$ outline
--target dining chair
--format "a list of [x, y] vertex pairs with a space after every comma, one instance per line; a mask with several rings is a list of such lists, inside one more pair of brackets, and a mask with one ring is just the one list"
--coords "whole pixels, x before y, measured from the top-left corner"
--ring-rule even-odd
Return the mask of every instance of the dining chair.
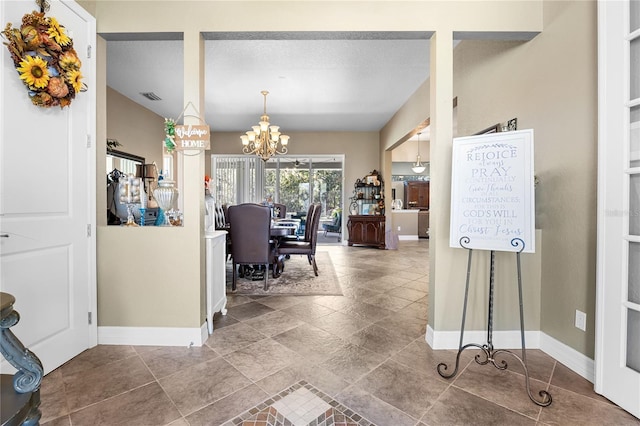
[[285, 237], [285, 241], [296, 241], [300, 240], [300, 233], [304, 231], [304, 236], [302, 241], [309, 240], [312, 217], [316, 204], [310, 204], [307, 211], [306, 216], [300, 216], [301, 221], [299, 227], [294, 235], [292, 235]]
[[239, 265], [264, 265], [264, 291], [268, 290], [268, 273], [270, 264], [275, 265], [275, 255], [274, 244], [270, 237], [271, 213], [269, 207], [251, 203], [246, 203], [228, 207], [228, 219], [230, 224], [231, 248], [233, 271], [232, 290], [236, 291], [237, 271]]
[[279, 218], [286, 218], [286, 214], [287, 210], [286, 205], [277, 203], [274, 203], [273, 205], [274, 217]]
[[307, 215], [307, 223], [305, 231], [305, 236], [304, 240], [284, 240], [277, 248], [277, 255], [306, 255], [310, 264], [313, 268], [315, 276], [318, 276], [318, 269], [315, 258], [319, 224], [321, 213], [321, 204], [314, 204], [309, 208], [309, 212]]
[[223, 230], [229, 227], [228, 220], [226, 211], [229, 209], [225, 205], [215, 204], [215, 229]]
[[231, 258], [231, 239], [229, 231], [230, 227], [228, 219], [228, 206], [225, 204], [221, 205], [216, 203], [214, 210], [214, 226], [216, 230], [222, 230], [227, 231], [226, 240], [226, 253], [228, 258]]

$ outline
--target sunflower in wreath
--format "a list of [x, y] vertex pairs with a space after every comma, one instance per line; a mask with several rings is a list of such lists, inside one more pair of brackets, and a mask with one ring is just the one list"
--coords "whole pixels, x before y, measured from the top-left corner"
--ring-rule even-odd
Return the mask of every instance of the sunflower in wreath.
[[21, 28], [14, 28], [11, 23], [7, 24], [2, 34], [20, 79], [26, 87], [31, 101], [34, 105], [42, 107], [60, 106], [61, 108], [70, 105], [77, 93], [86, 90], [86, 86], [82, 81], [81, 62], [73, 46], [73, 42], [66, 32], [65, 28], [53, 17], [45, 17], [43, 12], [34, 12], [23, 15]]

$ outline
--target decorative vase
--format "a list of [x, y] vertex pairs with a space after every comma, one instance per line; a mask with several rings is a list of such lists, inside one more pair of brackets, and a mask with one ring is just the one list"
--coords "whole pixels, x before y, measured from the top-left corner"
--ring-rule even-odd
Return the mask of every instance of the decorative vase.
[[164, 217], [161, 226], [172, 226], [169, 220], [169, 210], [171, 210], [178, 197], [178, 191], [174, 185], [174, 181], [162, 179], [158, 183], [158, 187], [154, 191], [154, 196], [161, 210]]
[[141, 203], [140, 190], [140, 179], [134, 178], [132, 174], [121, 178], [119, 182], [119, 199], [122, 204], [126, 205], [127, 209], [127, 222], [123, 225], [135, 227], [139, 225], [135, 221], [134, 212], [134, 208]]

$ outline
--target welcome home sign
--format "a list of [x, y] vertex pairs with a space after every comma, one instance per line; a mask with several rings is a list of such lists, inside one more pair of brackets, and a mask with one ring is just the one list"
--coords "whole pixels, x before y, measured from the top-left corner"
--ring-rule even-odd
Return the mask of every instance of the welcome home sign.
[[518, 252], [535, 252], [535, 206], [533, 157], [533, 129], [456, 138], [453, 142], [450, 246], [476, 249]]
[[206, 150], [210, 149], [210, 129], [208, 125], [175, 125], [175, 138], [176, 150]]

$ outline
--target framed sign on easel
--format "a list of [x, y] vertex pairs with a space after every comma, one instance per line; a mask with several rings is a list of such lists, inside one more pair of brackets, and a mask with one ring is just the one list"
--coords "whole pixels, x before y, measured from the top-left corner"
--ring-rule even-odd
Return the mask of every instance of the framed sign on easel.
[[469, 237], [469, 248], [513, 252], [520, 251], [520, 247], [513, 245], [515, 238], [525, 243], [524, 253], [535, 253], [535, 221], [533, 141], [533, 129], [509, 132], [501, 132], [453, 139], [450, 247], [461, 247], [460, 238]]
[[[475, 358], [476, 363], [484, 365], [490, 363], [498, 369], [503, 370], [507, 368], [507, 361], [500, 355], [507, 355], [519, 362], [524, 369], [528, 396], [537, 405], [545, 407], [551, 404], [553, 397], [545, 390], [538, 391], [539, 399], [532, 395], [526, 358], [520, 253], [535, 252], [535, 215], [533, 153], [533, 130], [495, 132], [454, 139], [452, 157], [451, 219], [450, 232], [450, 246], [469, 250], [459, 346], [453, 371], [449, 373], [447, 363], [440, 363], [437, 367], [438, 373], [445, 378], [451, 378], [457, 375], [461, 353], [466, 349], [473, 348], [482, 350]], [[515, 252], [517, 264], [517, 281], [519, 296], [520, 330], [522, 354], [518, 356], [510, 350], [493, 348], [493, 329], [495, 266], [495, 251]], [[487, 342], [483, 344], [463, 342], [467, 310], [473, 250], [489, 250], [490, 254], [487, 337]]]

